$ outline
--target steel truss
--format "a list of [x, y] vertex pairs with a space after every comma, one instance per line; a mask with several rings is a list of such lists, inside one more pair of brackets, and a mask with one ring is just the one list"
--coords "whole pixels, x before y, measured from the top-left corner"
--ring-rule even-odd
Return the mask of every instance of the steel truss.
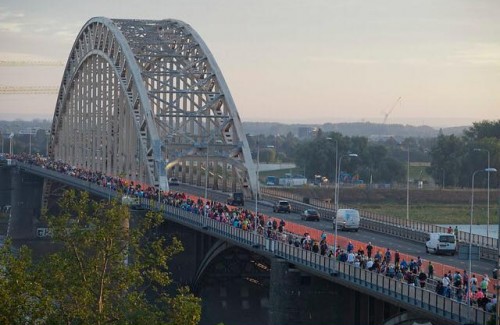
[[255, 168], [237, 110], [228, 88], [214, 58], [201, 38], [189, 25], [177, 20], [118, 20], [98, 17], [87, 22], [76, 39], [68, 59], [61, 84], [53, 120], [49, 153], [51, 157], [81, 167], [168, 189], [167, 175], [178, 177], [182, 182], [227, 191], [248, 190], [247, 194], [254, 195], [257, 183]]

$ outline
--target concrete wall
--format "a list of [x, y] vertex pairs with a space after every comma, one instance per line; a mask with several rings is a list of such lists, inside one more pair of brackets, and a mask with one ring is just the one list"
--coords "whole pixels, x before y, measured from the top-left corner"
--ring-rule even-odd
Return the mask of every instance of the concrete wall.
[[11, 169], [11, 215], [8, 228], [8, 234], [13, 240], [14, 244], [21, 241], [30, 240], [36, 237], [36, 228], [41, 224], [40, 220], [41, 212], [41, 202], [43, 187], [43, 179], [34, 175], [22, 172], [16, 169]]

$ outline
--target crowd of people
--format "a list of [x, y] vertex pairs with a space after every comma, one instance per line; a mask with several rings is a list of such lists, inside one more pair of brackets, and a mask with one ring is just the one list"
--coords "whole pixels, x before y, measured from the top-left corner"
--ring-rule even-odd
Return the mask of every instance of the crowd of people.
[[[434, 267], [431, 261], [427, 262], [427, 270], [422, 269], [423, 261], [420, 256], [409, 261], [402, 259], [398, 250], [392, 251], [389, 247], [383, 252], [379, 250], [375, 251], [370, 241], [365, 247], [355, 248], [351, 240], [344, 249], [339, 246], [330, 248], [326, 240], [327, 236], [324, 232], [319, 239], [312, 238], [307, 232], [300, 236], [286, 231], [286, 221], [268, 218], [261, 214], [256, 215], [254, 212], [241, 207], [234, 207], [220, 202], [205, 200], [201, 198], [191, 199], [185, 193], [172, 191], [160, 191], [155, 187], [138, 184], [124, 178], [108, 176], [100, 172], [90, 171], [59, 161], [54, 161], [43, 157], [23, 154], [7, 156], [7, 158], [49, 169], [117, 191], [141, 198], [160, 199], [162, 203], [174, 206], [190, 212], [196, 213], [220, 222], [226, 223], [243, 230], [253, 231], [275, 240], [280, 240], [289, 244], [346, 263], [406, 282], [410, 285], [425, 288], [429, 281], [434, 284]], [[493, 311], [496, 305], [496, 295], [490, 296], [487, 291], [489, 282], [488, 276], [484, 275], [481, 280], [477, 279], [474, 273], [470, 279], [465, 269], [462, 274], [457, 270], [453, 275], [450, 271], [441, 278], [437, 280], [434, 289], [437, 294], [462, 302], [476, 305], [487, 311]]]

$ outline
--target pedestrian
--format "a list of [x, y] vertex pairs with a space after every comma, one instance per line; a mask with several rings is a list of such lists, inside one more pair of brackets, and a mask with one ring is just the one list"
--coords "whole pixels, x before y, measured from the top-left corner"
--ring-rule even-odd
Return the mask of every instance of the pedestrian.
[[372, 242], [369, 242], [366, 248], [367, 252], [367, 257], [370, 258], [371, 258], [373, 247], [371, 243]]
[[484, 275], [483, 280], [482, 280], [480, 285], [481, 287], [481, 291], [485, 294], [486, 294], [489, 283], [489, 279], [487, 275]]
[[429, 279], [433, 279], [434, 266], [433, 266], [431, 261], [429, 261], [428, 266], [428, 277]]
[[420, 271], [422, 266], [423, 262], [420, 256], [418, 256], [417, 259], [416, 263], [417, 267], [417, 270]]
[[456, 292], [455, 293], [457, 301], [460, 302], [462, 301], [464, 292], [462, 285], [460, 285], [456, 288]]
[[458, 238], [459, 233], [458, 226], [455, 226], [454, 231], [454, 235], [455, 235], [457, 242], [458, 240], [459, 236]]
[[349, 253], [353, 251], [354, 247], [354, 246], [350, 240], [347, 246], [347, 252]]
[[452, 227], [450, 225], [447, 230], [447, 233], [451, 234], [453, 231]]
[[476, 274], [472, 274], [472, 276], [469, 281], [470, 290], [472, 293], [476, 293], [477, 291], [477, 283], [478, 285], [477, 279], [475, 275]]
[[391, 259], [391, 253], [389, 248], [388, 247], [385, 253], [385, 259], [387, 263], [390, 263]]
[[419, 282], [421, 288], [424, 288], [426, 283], [427, 277], [427, 275], [422, 271], [421, 270], [418, 276]]

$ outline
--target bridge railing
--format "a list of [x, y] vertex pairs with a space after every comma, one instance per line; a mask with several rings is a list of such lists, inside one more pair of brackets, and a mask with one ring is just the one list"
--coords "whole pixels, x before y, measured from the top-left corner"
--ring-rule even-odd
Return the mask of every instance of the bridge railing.
[[[247, 248], [258, 252], [269, 257], [276, 256], [283, 258], [303, 268], [328, 279], [335, 276], [340, 279], [355, 285], [362, 289], [387, 296], [419, 309], [458, 323], [462, 323], [468, 320], [476, 324], [486, 324], [492, 315], [483, 310], [458, 302], [435, 293], [374, 272], [359, 268], [347, 263], [340, 262], [325, 256], [279, 241], [268, 238], [250, 231], [246, 231], [177, 207], [164, 204], [154, 199], [141, 198], [140, 202], [145, 208], [162, 212], [166, 219], [185, 225], [189, 227], [240, 245]], [[110, 189], [54, 171], [27, 165], [24, 169], [30, 169], [37, 174], [56, 179], [63, 179], [67, 183], [77, 188], [92, 192], [106, 198], [113, 196]]]
[[486, 324], [492, 315], [483, 310], [443, 296], [436, 293], [378, 273], [357, 267], [351, 264], [337, 261], [333, 259], [289, 244], [281, 241], [268, 238], [250, 231], [246, 231], [212, 219], [149, 199], [141, 199], [142, 204], [147, 208], [163, 212], [167, 220], [172, 220], [192, 228], [196, 228], [203, 232], [234, 242], [250, 249], [260, 251], [263, 255], [280, 257], [296, 265], [328, 279], [335, 277], [355, 285], [360, 289], [387, 296], [406, 304], [457, 323], [463, 323], [469, 320], [475, 324]]
[[[437, 232], [446, 232], [448, 228], [432, 224], [398, 218], [391, 216], [383, 215], [364, 210], [359, 210], [361, 217], [372, 221], [376, 221], [385, 224], [395, 225], [402, 228], [406, 228], [424, 233]], [[309, 202], [309, 204], [323, 209], [323, 217], [333, 220], [335, 208], [334, 204], [320, 200], [309, 198], [305, 200], [304, 197], [278, 188], [271, 187], [263, 188], [260, 189], [263, 194], [275, 198], [286, 198], [301, 203], [305, 201]], [[471, 242], [475, 245], [494, 250], [498, 249], [498, 239], [462, 231], [458, 231], [457, 239], [462, 242]], [[346, 206], [340, 205], [339, 208], [349, 208]], [[496, 259], [496, 250], [493, 254]], [[489, 251], [485, 253], [489, 255]], [[363, 228], [363, 223], [361, 225]]]

